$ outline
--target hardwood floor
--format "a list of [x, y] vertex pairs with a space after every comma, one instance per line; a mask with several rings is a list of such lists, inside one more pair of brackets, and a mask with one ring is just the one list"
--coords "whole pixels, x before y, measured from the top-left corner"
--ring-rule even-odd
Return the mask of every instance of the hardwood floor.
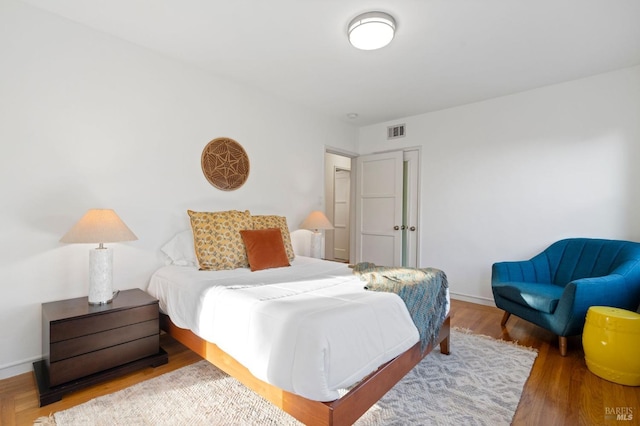
[[[640, 388], [618, 385], [599, 378], [586, 369], [580, 338], [570, 338], [567, 357], [560, 357], [555, 336], [514, 316], [510, 318], [504, 329], [500, 326], [502, 311], [492, 307], [452, 300], [452, 326], [470, 329], [475, 333], [511, 341], [516, 341], [520, 344], [536, 348], [539, 353], [524, 389], [522, 397], [513, 421], [514, 425], [608, 425], [640, 424]], [[66, 395], [61, 401], [39, 408], [35, 383], [31, 372], [0, 381], [0, 426], [31, 425], [36, 418], [60, 411], [102, 395], [122, 389], [139, 382], [182, 367], [200, 360], [198, 356], [165, 334], [161, 338], [162, 347], [169, 353], [169, 363], [154, 369], [148, 368], [96, 386]], [[619, 421], [606, 419], [607, 409], [632, 410], [633, 421]], [[451, 348], [455, 351], [455, 341]]]

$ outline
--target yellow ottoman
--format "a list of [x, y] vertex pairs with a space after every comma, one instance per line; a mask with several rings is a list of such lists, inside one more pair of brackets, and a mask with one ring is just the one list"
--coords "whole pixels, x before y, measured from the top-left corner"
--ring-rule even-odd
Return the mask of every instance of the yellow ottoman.
[[588, 309], [582, 339], [586, 363], [589, 370], [598, 376], [616, 383], [632, 386], [640, 386], [640, 314], [622, 309], [599, 306], [593, 306]]

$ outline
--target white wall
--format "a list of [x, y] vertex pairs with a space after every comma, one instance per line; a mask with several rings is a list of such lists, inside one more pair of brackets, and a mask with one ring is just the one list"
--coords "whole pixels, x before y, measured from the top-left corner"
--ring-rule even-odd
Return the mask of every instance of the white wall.
[[[367, 153], [422, 145], [421, 174], [420, 265], [439, 267], [447, 273], [454, 297], [489, 303], [493, 301], [490, 286], [491, 264], [497, 261], [527, 259], [557, 239], [577, 236], [640, 240], [640, 101], [640, 66], [455, 108], [360, 128], [359, 153]], [[406, 138], [386, 141], [386, 126], [399, 123], [407, 123]]]
[[[325, 144], [355, 152], [357, 137], [356, 128], [329, 120], [314, 113], [229, 82], [125, 42], [12, 0], [1, 0], [0, 5], [0, 178], [2, 201], [0, 208], [1, 253], [0, 342], [0, 378], [30, 370], [31, 362], [42, 357], [40, 303], [87, 295], [89, 245], [63, 245], [58, 240], [89, 208], [113, 208], [140, 239], [132, 243], [110, 244], [114, 250], [114, 287], [120, 289], [146, 287], [150, 275], [164, 260], [158, 249], [176, 232], [189, 227], [186, 209], [205, 210], [248, 209], [257, 214], [279, 214], [287, 216], [289, 227], [296, 228], [310, 210], [323, 208], [323, 161]], [[200, 169], [200, 156], [203, 148], [213, 137], [229, 136], [243, 145], [251, 161], [250, 177], [243, 187], [233, 192], [223, 192], [208, 184]]]

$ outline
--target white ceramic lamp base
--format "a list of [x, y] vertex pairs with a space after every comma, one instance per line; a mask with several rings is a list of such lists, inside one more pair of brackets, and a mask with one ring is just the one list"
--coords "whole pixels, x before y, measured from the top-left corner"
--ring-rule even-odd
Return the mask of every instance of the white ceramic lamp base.
[[89, 293], [88, 298], [89, 304], [95, 305], [106, 304], [113, 300], [112, 268], [113, 252], [108, 248], [97, 248], [90, 251], [90, 272]]
[[314, 258], [321, 258], [322, 254], [322, 234], [319, 232], [313, 232], [310, 238], [310, 256]]

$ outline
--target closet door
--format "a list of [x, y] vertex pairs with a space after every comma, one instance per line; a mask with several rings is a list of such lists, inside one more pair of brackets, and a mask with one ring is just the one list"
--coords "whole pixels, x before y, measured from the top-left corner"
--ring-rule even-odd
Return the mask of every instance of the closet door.
[[381, 266], [400, 266], [402, 262], [402, 232], [401, 227], [403, 223], [403, 151], [392, 152], [363, 156], [356, 158], [356, 213], [355, 217], [356, 235], [355, 247], [356, 255], [356, 262], [368, 261]]

